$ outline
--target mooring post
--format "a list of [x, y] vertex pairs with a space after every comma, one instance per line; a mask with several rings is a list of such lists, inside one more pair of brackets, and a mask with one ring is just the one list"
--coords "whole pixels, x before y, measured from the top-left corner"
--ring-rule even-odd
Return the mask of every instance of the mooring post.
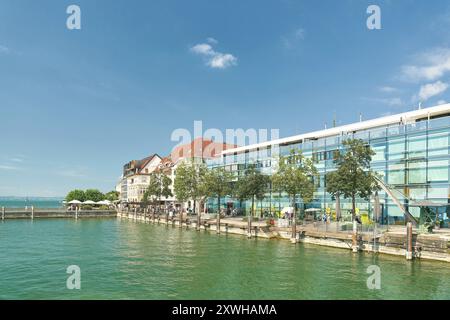
[[196, 230], [196, 231], [200, 231], [200, 227], [201, 221], [200, 213], [197, 214]]
[[78, 217], [78, 210], [79, 210], [77, 206], [75, 209], [75, 218], [77, 221]]
[[291, 239], [291, 243], [295, 244], [297, 243], [297, 239], [296, 222], [296, 218], [295, 211], [292, 217], [292, 230]]
[[136, 222], [137, 218], [137, 209], [135, 206], [134, 211], [134, 219]]
[[3, 205], [2, 210], [2, 220], [4, 220], [5, 214], [5, 208]]
[[408, 222], [406, 228], [407, 228], [406, 233], [406, 238], [407, 236], [406, 243], [406, 259], [408, 260], [412, 260], [413, 258], [412, 242], [413, 238], [412, 223], [410, 222]]
[[219, 234], [220, 234], [221, 221], [220, 220], [220, 208], [219, 211], [217, 215], [216, 229], [216, 233]]
[[252, 233], [251, 229], [252, 225], [252, 215], [249, 215], [248, 218], [248, 224], [247, 237], [250, 238], [252, 237]]
[[34, 206], [31, 206], [31, 218], [33, 221], [34, 217]]
[[353, 222], [353, 226], [352, 243], [352, 251], [354, 252], [358, 252], [358, 237], [357, 222], [355, 219]]

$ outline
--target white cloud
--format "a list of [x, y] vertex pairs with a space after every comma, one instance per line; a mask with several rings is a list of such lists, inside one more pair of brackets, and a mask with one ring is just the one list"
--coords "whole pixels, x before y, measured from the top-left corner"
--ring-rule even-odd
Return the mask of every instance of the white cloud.
[[440, 81], [437, 81], [437, 82], [421, 86], [418, 96], [418, 97], [421, 101], [425, 101], [434, 96], [438, 95], [442, 93], [448, 89], [449, 85]]
[[384, 86], [379, 88], [380, 91], [386, 93], [392, 93], [400, 91], [396, 88], [388, 86]]
[[305, 37], [305, 30], [303, 28], [299, 28], [297, 29], [296, 29], [294, 33], [294, 37], [297, 39], [303, 40]]
[[0, 45], [0, 54], [9, 54], [11, 50], [7, 47], [2, 45]]
[[57, 172], [58, 175], [71, 178], [83, 178], [87, 176], [85, 173], [78, 170], [74, 170], [69, 169], [65, 170], [64, 170]]
[[[229, 53], [223, 53], [215, 51], [211, 45], [206, 43], [202, 43], [194, 46], [190, 48], [191, 52], [203, 56], [206, 60], [206, 65], [212, 68], [219, 69], [224, 69], [233, 66], [237, 65], [237, 58], [233, 55]], [[209, 40], [212, 39], [217, 42], [218, 41], [212, 38], [208, 38], [208, 42], [213, 43]]]
[[446, 104], [448, 103], [444, 100], [439, 100], [437, 103], [437, 105], [441, 105]]
[[214, 50], [213, 50], [211, 45], [202, 43], [204, 44], [198, 44], [191, 48], [191, 51], [197, 54], [210, 55], [214, 55]]
[[399, 106], [403, 105], [403, 103], [402, 99], [397, 97], [398, 98], [392, 98], [382, 99], [382, 101], [384, 101], [387, 105], [394, 106]]
[[364, 100], [381, 104], [386, 105], [393, 107], [397, 107], [405, 105], [402, 99], [398, 97], [393, 97], [391, 98], [363, 98], [363, 100]]
[[406, 65], [401, 68], [401, 78], [408, 81], [413, 81], [415, 82], [423, 80], [430, 81], [436, 80], [443, 76], [450, 71], [450, 49], [446, 48], [438, 48], [426, 52], [416, 56], [417, 64]]
[[237, 64], [237, 58], [235, 57], [231, 54], [215, 54], [213, 58], [209, 60], [207, 64], [211, 67], [214, 68], [218, 68], [223, 69]]
[[218, 40], [214, 39], [216, 38], [208, 37], [207, 40], [208, 43], [213, 44], [218, 44]]
[[4, 165], [0, 165], [0, 170], [4, 170], [9, 171], [19, 170], [19, 168], [14, 166]]
[[281, 37], [282, 42], [285, 48], [289, 49], [291, 48], [298, 42], [305, 39], [306, 32], [305, 29], [301, 28], [297, 28], [292, 32], [287, 35]]

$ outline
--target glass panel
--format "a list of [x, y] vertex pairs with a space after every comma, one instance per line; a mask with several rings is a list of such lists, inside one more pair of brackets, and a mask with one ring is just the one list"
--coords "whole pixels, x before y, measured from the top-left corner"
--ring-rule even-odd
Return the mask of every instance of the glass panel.
[[383, 145], [373, 146], [372, 147], [372, 148], [375, 153], [376, 154], [372, 157], [372, 161], [382, 161], [386, 160], [386, 154], [385, 156], [386, 150], [386, 146], [384, 143]]
[[442, 117], [444, 118], [439, 118], [430, 120], [429, 123], [429, 128], [437, 128], [445, 126], [449, 126], [450, 124], [450, 117]]
[[405, 184], [405, 166], [400, 164], [395, 164], [397, 165], [391, 165], [389, 166], [388, 177], [388, 184]]
[[426, 183], [426, 166], [425, 162], [412, 162], [414, 163], [409, 163], [409, 169], [408, 173], [409, 175], [408, 182], [411, 183]]
[[389, 141], [388, 144], [389, 159], [399, 159], [404, 157], [405, 147], [404, 139], [395, 139]]
[[370, 138], [372, 139], [381, 138], [386, 136], [386, 128], [384, 127], [380, 128], [375, 128], [370, 131]]
[[449, 196], [448, 187], [444, 186], [439, 186], [435, 187], [430, 187], [428, 191], [428, 198], [448, 198]]
[[426, 153], [426, 137], [422, 136], [418, 136], [420, 137], [409, 137], [408, 140], [408, 146], [409, 156], [412, 157], [424, 157]]
[[426, 198], [426, 188], [410, 188], [409, 191], [409, 195], [412, 199], [417, 200], [422, 200]]
[[441, 160], [439, 161], [429, 161], [428, 168], [428, 179], [430, 182], [437, 181], [448, 181], [449, 177], [448, 160]]

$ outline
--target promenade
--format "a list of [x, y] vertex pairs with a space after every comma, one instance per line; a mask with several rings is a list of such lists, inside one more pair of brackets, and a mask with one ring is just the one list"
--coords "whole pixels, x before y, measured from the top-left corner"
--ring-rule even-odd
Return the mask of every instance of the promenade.
[[[402, 256], [411, 259], [421, 259], [450, 262], [450, 229], [438, 229], [433, 233], [420, 233], [418, 229], [414, 229], [409, 241], [406, 226], [382, 226], [358, 226], [356, 251], [369, 254], [384, 254]], [[158, 224], [187, 229], [194, 229], [221, 234], [232, 234], [255, 238], [291, 240], [292, 230], [290, 226], [281, 227], [269, 224], [267, 220], [253, 221], [249, 231], [247, 222], [241, 217], [228, 217], [220, 219], [220, 228], [217, 227], [217, 221], [214, 215], [201, 215], [200, 225], [197, 226], [197, 215], [184, 216], [181, 220], [177, 217], [172, 218], [164, 214], [159, 215], [135, 211], [137, 212], [118, 212], [118, 218], [124, 218], [146, 223]], [[296, 243], [306, 243], [355, 251], [352, 241], [353, 233], [351, 223], [339, 222], [324, 223], [320, 221], [308, 222], [298, 221]]]

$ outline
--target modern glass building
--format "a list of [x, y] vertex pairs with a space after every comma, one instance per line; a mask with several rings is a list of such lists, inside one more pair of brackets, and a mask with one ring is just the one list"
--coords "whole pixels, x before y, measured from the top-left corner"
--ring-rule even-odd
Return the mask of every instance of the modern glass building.
[[[371, 168], [381, 176], [385, 183], [394, 193], [398, 199], [412, 215], [419, 217], [421, 208], [411, 204], [426, 201], [435, 205], [442, 205], [439, 212], [441, 221], [447, 220], [450, 188], [449, 176], [450, 164], [450, 103], [439, 106], [403, 113], [299, 135], [223, 151], [221, 158], [207, 163], [212, 167], [223, 166], [228, 170], [234, 172], [238, 179], [249, 165], [255, 165], [262, 173], [271, 175], [279, 155], [288, 155], [291, 149], [300, 149], [304, 156], [312, 159], [320, 174], [315, 182], [317, 189], [312, 203], [304, 204], [299, 199], [298, 208], [316, 207], [329, 212], [335, 211], [335, 202], [327, 192], [325, 174], [334, 170], [334, 158], [342, 148], [342, 141], [352, 138], [362, 139], [368, 143], [376, 153], [372, 160]], [[265, 212], [277, 214], [285, 207], [289, 206], [289, 198], [285, 195], [271, 192], [270, 187], [265, 199], [258, 202], [256, 210], [258, 214]], [[382, 210], [382, 222], [387, 223], [400, 223], [405, 220], [403, 213], [390, 196], [381, 190], [379, 193]], [[374, 202], [359, 199], [357, 206], [361, 214], [371, 215]], [[251, 203], [241, 203], [231, 198], [226, 198], [223, 203], [228, 209], [237, 208], [250, 209]], [[350, 200], [341, 199], [341, 211], [349, 213], [351, 208]], [[208, 203], [210, 210], [217, 211], [217, 205], [212, 198]]]

